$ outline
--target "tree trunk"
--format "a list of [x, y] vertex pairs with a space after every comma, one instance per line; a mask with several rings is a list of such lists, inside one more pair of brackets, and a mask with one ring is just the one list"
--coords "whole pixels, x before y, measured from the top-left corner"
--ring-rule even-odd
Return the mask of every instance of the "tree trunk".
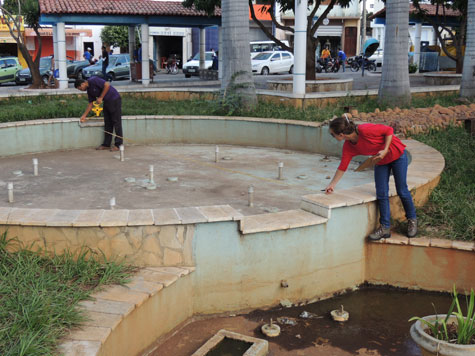
[[409, 3], [407, 0], [388, 0], [386, 3], [386, 29], [382, 75], [379, 90], [379, 101], [392, 105], [400, 105], [409, 104], [411, 99], [408, 69], [408, 45]]
[[306, 80], [315, 80], [316, 78], [315, 60], [316, 42], [312, 41], [311, 37], [307, 37], [307, 41], [306, 60]]
[[31, 88], [40, 88], [42, 83], [42, 82], [39, 70], [39, 63], [35, 63], [32, 58], [27, 49], [25, 45], [21, 43], [18, 43], [18, 46], [24, 58], [27, 63], [29, 69], [32, 76], [32, 81]]
[[466, 46], [465, 51], [461, 85], [460, 94], [463, 97], [475, 97], [475, 0], [468, 0], [467, 18], [466, 37]]
[[253, 107], [257, 104], [257, 96], [252, 75], [249, 40], [249, 9], [247, 0], [222, 0], [222, 47], [223, 62], [223, 73], [221, 87], [227, 97], [235, 97], [243, 108], [249, 109]]

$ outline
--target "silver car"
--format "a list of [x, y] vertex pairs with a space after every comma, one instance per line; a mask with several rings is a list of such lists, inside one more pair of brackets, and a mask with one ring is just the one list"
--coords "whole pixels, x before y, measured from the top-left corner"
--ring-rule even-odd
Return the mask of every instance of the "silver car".
[[[130, 59], [129, 54], [119, 54], [117, 55], [109, 55], [109, 64], [106, 70], [107, 80], [114, 80], [122, 78], [130, 79]], [[103, 60], [101, 59], [95, 64], [87, 67], [82, 70], [83, 77], [87, 79], [93, 76], [97, 76], [103, 78], [102, 68], [102, 64]]]

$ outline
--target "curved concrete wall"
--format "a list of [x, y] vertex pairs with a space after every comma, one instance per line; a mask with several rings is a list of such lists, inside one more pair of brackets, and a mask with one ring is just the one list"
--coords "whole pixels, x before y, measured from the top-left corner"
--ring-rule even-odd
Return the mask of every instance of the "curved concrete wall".
[[[123, 117], [123, 126], [126, 137], [125, 143], [138, 144], [167, 143], [224, 144], [273, 147], [336, 155], [340, 154], [340, 145], [332, 139], [326, 128], [322, 130], [322, 125], [318, 123], [285, 120], [231, 117], [213, 117], [197, 116], [191, 117], [149, 116]], [[103, 140], [102, 121], [93, 120], [80, 126], [78, 119], [49, 119], [8, 123], [0, 124], [0, 157], [29, 153], [74, 149], [97, 146]]]
[[[378, 266], [385, 263], [378, 256], [377, 248], [366, 250], [365, 237], [377, 224], [376, 198], [373, 183], [340, 190], [331, 195], [315, 194], [302, 197], [301, 209], [245, 217], [228, 205], [218, 206], [166, 209], [116, 210], [77, 210], [0, 208], [0, 233], [7, 229], [26, 244], [36, 243], [45, 250], [59, 252], [67, 247], [71, 252], [84, 245], [104, 251], [108, 258], [122, 257], [139, 266], [196, 266], [196, 270], [188, 279], [192, 296], [187, 316], [167, 321], [165, 332], [191, 314], [207, 314], [275, 305], [279, 300], [306, 301], [329, 296], [333, 293], [357, 286], [367, 280], [378, 282], [386, 279], [396, 283], [384, 273], [377, 274]], [[169, 142], [266, 146], [338, 155], [341, 147], [319, 123], [249, 118], [181, 117], [143, 116], [124, 118], [124, 131], [133, 143], [165, 143]], [[0, 157], [37, 152], [92, 147], [101, 142], [103, 133], [101, 122], [91, 123], [81, 128], [77, 119], [57, 119], [0, 124]], [[444, 166], [443, 156], [433, 149], [414, 140], [405, 141], [412, 159], [408, 172], [408, 183], [417, 203], [425, 201], [438, 180]], [[131, 330], [124, 324], [106, 339], [115, 340], [113, 344], [104, 339], [96, 340], [105, 354], [114, 354], [118, 347], [105, 351], [123, 337], [122, 331]], [[393, 183], [390, 189], [393, 217], [401, 215], [402, 211]], [[147, 347], [153, 336], [134, 346], [135, 350]], [[288, 281], [289, 288], [281, 288], [280, 280]], [[155, 317], [160, 321], [160, 311]]]
[[[274, 304], [280, 299], [303, 300], [337, 291], [363, 283], [365, 276], [364, 242], [366, 234], [378, 224], [373, 183], [360, 186], [338, 191], [333, 195], [315, 194], [302, 197], [301, 210], [297, 210], [243, 217], [230, 206], [164, 209], [118, 210], [77, 210], [0, 208], [0, 230], [10, 229], [11, 233], [27, 243], [36, 243], [45, 250], [59, 252], [66, 248], [77, 250], [84, 244], [104, 251], [108, 257], [124, 257], [138, 266], [198, 266], [193, 278], [195, 287], [194, 311], [200, 313], [212, 313], [221, 311], [251, 308]], [[338, 155], [342, 148], [319, 123], [249, 118], [185, 117], [142, 116], [124, 118], [125, 132], [132, 143], [165, 143], [169, 142], [266, 146]], [[77, 119], [56, 119], [0, 124], [0, 156], [95, 146], [102, 140], [102, 123], [93, 121], [80, 128]], [[423, 202], [437, 182], [444, 165], [443, 157], [437, 151], [416, 141], [406, 141], [412, 160], [409, 169], [408, 183], [418, 201]], [[394, 187], [391, 185], [393, 217], [403, 214]], [[280, 290], [280, 279], [287, 279], [292, 287]]]

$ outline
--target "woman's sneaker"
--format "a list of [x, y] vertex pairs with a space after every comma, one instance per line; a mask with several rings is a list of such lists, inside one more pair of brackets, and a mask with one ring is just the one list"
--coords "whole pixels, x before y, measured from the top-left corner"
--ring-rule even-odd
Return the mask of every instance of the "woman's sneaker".
[[379, 240], [383, 238], [389, 238], [391, 235], [390, 228], [386, 228], [382, 226], [379, 227], [379, 228], [375, 230], [372, 234], [369, 235], [369, 239], [373, 241], [375, 241]]
[[410, 238], [415, 237], [417, 233], [417, 219], [408, 219], [408, 221], [407, 236]]

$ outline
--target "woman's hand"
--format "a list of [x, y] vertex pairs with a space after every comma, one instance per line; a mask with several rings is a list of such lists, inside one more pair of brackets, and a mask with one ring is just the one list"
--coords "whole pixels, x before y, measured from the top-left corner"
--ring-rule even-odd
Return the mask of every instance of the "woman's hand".
[[388, 150], [384, 150], [380, 151], [374, 156], [372, 158], [373, 163], [376, 163], [383, 159], [387, 154], [388, 152]]
[[334, 189], [334, 185], [333, 184], [329, 184], [325, 189], [325, 194], [329, 194], [333, 193]]

